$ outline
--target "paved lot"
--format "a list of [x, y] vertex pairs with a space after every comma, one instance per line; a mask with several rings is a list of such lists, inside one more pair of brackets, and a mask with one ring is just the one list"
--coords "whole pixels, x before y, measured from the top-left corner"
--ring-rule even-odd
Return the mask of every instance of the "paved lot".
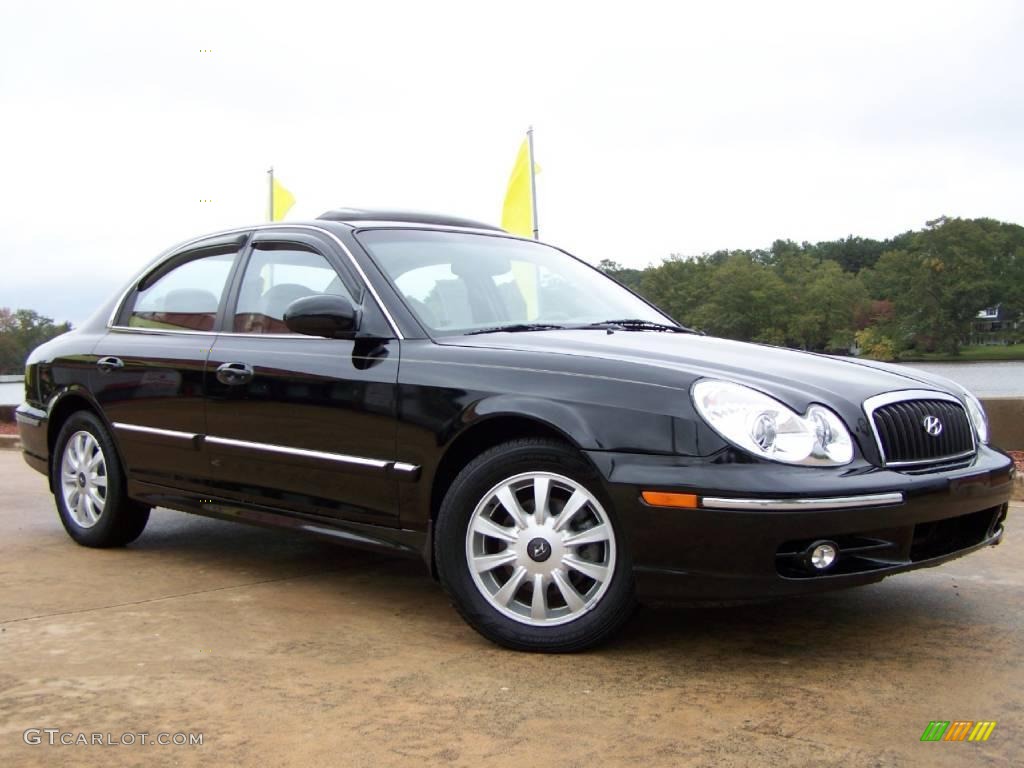
[[[648, 766], [952, 765], [1007, 766], [1024, 764], [1024, 591], [1024, 534], [1012, 530], [1005, 545], [951, 564], [846, 593], [753, 607], [640, 612], [613, 646], [583, 655], [558, 657], [517, 654], [492, 646], [465, 627], [418, 564], [339, 548], [306, 539], [159, 510], [136, 545], [116, 552], [78, 548], [63, 534], [42, 477], [28, 469], [14, 451], [0, 454], [0, 765], [261, 765]], [[25, 746], [21, 733], [31, 727], [91, 732], [203, 732], [203, 746]], [[933, 719], [992, 719], [999, 723], [988, 743], [920, 743], [921, 731]], [[1024, 511], [1019, 504], [1011, 514], [1011, 530]]]

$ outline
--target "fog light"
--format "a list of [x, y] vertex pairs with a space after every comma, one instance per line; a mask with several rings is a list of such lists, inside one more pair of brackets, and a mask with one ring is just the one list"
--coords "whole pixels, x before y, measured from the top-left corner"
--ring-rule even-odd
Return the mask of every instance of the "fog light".
[[826, 570], [833, 566], [837, 560], [839, 555], [839, 549], [837, 543], [830, 541], [820, 541], [812, 544], [808, 549], [805, 559], [807, 564], [815, 570], [820, 571]]

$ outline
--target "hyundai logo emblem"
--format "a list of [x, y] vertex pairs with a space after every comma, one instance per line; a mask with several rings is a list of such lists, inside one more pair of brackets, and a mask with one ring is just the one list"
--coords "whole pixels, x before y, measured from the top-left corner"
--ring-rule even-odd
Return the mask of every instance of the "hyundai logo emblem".
[[937, 437], [943, 432], [943, 425], [941, 421], [938, 417], [931, 415], [927, 415], [922, 422], [924, 430], [932, 437]]
[[531, 540], [527, 546], [527, 551], [530, 558], [536, 562], [544, 562], [551, 556], [552, 552], [551, 546], [549, 542], [542, 538], [538, 537]]

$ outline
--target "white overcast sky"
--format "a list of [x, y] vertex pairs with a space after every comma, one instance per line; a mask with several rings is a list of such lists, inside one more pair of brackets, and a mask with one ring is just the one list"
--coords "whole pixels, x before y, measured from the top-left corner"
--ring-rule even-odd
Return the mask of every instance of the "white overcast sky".
[[507, 177], [526, 126], [536, 128], [541, 236], [595, 263], [603, 257], [641, 267], [669, 255], [768, 245], [776, 238], [816, 241], [856, 234], [882, 238], [945, 214], [1024, 222], [1024, 2], [616, 2], [295, 2], [0, 2], [0, 306], [32, 307], [60, 320], [81, 321], [134, 271], [166, 246], [199, 233], [264, 220], [268, 166], [298, 199], [289, 220], [313, 218], [332, 206], [386, 206], [437, 210], [498, 223]]

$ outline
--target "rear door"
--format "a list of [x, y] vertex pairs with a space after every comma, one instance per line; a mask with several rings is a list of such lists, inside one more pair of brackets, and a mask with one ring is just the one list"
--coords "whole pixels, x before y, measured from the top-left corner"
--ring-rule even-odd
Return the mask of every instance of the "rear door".
[[128, 294], [110, 328], [93, 353], [99, 358], [90, 379], [92, 390], [114, 430], [119, 449], [133, 479], [172, 487], [203, 490], [210, 474], [209, 462], [203, 455], [201, 436], [205, 433], [204, 368], [226, 300], [228, 282], [247, 234], [207, 239], [171, 257], [140, 280]]
[[373, 338], [346, 340], [310, 337], [290, 333], [282, 320], [286, 307], [298, 298], [327, 293], [346, 296], [363, 309], [362, 327], [388, 328], [377, 307], [332, 241], [306, 232], [262, 230], [255, 235], [234, 281], [223, 333], [216, 339], [208, 362], [205, 383], [207, 397], [207, 446], [218, 495], [303, 513], [388, 525], [397, 525], [396, 481], [391, 467], [396, 451], [396, 387], [399, 357], [398, 342], [385, 333]]

